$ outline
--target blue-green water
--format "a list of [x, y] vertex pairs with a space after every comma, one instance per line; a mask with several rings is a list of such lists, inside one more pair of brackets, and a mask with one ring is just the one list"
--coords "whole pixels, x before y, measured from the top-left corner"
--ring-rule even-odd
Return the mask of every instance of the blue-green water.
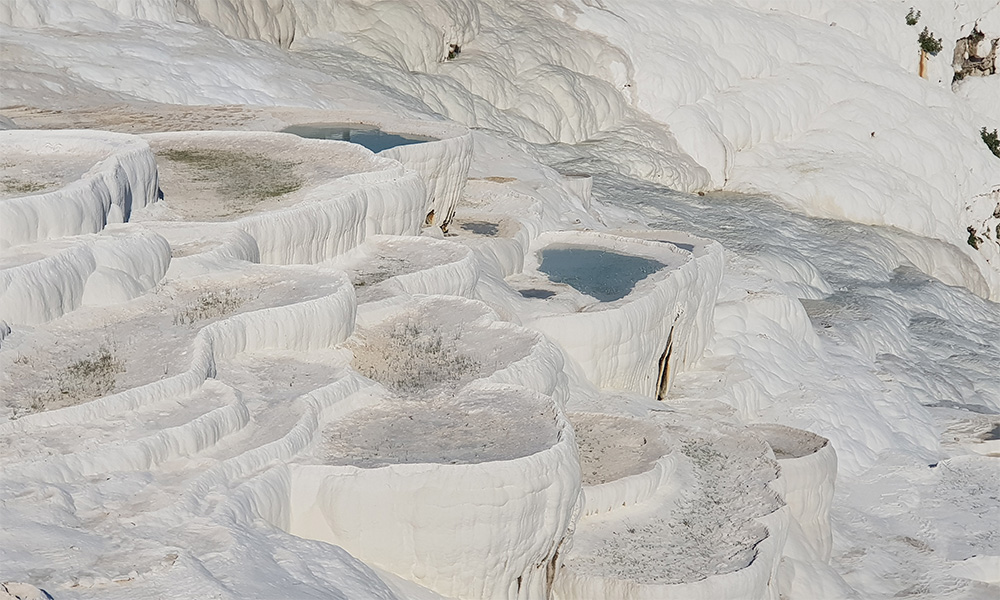
[[552, 282], [568, 284], [580, 292], [591, 296], [602, 302], [616, 301], [628, 295], [637, 283], [653, 273], [665, 267], [663, 263], [650, 259], [608, 251], [575, 246], [550, 246], [541, 251], [542, 260], [539, 270], [547, 275]]
[[361, 145], [375, 153], [394, 147], [421, 143], [434, 140], [434, 138], [388, 133], [373, 128], [369, 129], [354, 127], [342, 124], [306, 124], [290, 126], [280, 131], [290, 133], [304, 138], [345, 141]]

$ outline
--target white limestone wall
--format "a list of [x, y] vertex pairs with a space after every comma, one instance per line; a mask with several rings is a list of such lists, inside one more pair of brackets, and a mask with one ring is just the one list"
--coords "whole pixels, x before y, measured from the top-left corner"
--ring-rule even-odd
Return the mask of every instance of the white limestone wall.
[[535, 245], [540, 248], [551, 243], [569, 243], [645, 256], [679, 266], [661, 270], [638, 283], [630, 294], [621, 300], [601, 304], [581, 312], [538, 317], [526, 324], [541, 331], [558, 343], [581, 367], [594, 384], [602, 388], [627, 390], [655, 397], [660, 358], [666, 348], [668, 337], [673, 328], [673, 350], [670, 365], [670, 378], [683, 371], [700, 357], [712, 334], [712, 316], [722, 274], [723, 262], [722, 247], [713, 242], [705, 242], [692, 253], [684, 253], [672, 246], [654, 241], [590, 232], [560, 232], [541, 234]]
[[223, 384], [209, 380], [203, 384], [205, 388], [219, 393], [226, 400], [222, 405], [178, 426], [162, 429], [141, 438], [104, 444], [90, 451], [56, 455], [48, 460], [37, 463], [23, 463], [5, 470], [5, 476], [12, 477], [26, 474], [51, 482], [71, 481], [76, 478], [117, 471], [143, 471], [152, 469], [166, 461], [189, 457], [212, 447], [249, 424], [251, 420], [250, 412], [240, 396]]
[[199, 389], [207, 378], [214, 377], [217, 360], [234, 356], [239, 353], [267, 349], [280, 349], [304, 351], [330, 347], [345, 340], [353, 331], [357, 307], [353, 289], [346, 277], [340, 276], [340, 286], [327, 296], [304, 302], [239, 314], [211, 324], [200, 330], [192, 346], [190, 367], [184, 373], [78, 405], [57, 410], [27, 415], [15, 420], [0, 423], [0, 435], [51, 425], [87, 422], [146, 406], [168, 398], [188, 395]]
[[285, 531], [290, 531], [293, 513], [292, 498], [292, 469], [285, 463], [315, 443], [324, 423], [374, 403], [373, 397], [362, 392], [372, 383], [355, 374], [351, 374], [333, 383], [300, 396], [296, 401], [304, 407], [301, 416], [287, 433], [275, 440], [233, 457], [208, 470], [191, 485], [184, 501], [193, 510], [204, 503], [206, 494], [212, 489], [220, 486], [232, 492], [218, 509], [234, 520], [244, 522], [260, 517]]
[[[445, 303], [458, 312], [468, 310], [468, 315], [479, 315], [465, 322], [466, 327], [481, 329], [481, 335], [501, 337], [511, 335], [522, 338], [528, 334], [534, 338], [529, 351], [525, 356], [508, 363], [481, 380], [490, 383], [517, 385], [551, 397], [561, 410], [565, 405], [569, 394], [569, 383], [564, 369], [565, 361], [561, 349], [540, 334], [509, 322], [498, 319], [495, 312], [479, 301], [451, 296], [441, 296], [414, 294], [410, 296], [399, 296], [361, 305], [358, 309], [358, 322], [363, 326], [370, 326], [415, 309], [419, 311]], [[419, 273], [434, 273], [433, 268]]]
[[[235, 260], [256, 263], [261, 262], [259, 249], [254, 238], [234, 224], [226, 224], [215, 233], [216, 244], [209, 250], [186, 256], [172, 258], [166, 277], [177, 279], [201, 276], [230, 266]], [[160, 232], [165, 234], [173, 246], [176, 238], [176, 232], [164, 231], [165, 224], [161, 223], [156, 226]]]
[[[176, 20], [206, 24], [216, 27], [228, 36], [266, 41], [287, 48], [293, 41], [296, 33], [297, 19], [291, 2], [268, 0], [241, 0], [237, 1], [215, 0], [178, 0], [174, 7]], [[98, 0], [102, 2], [116, 1], [117, 4], [122, 4], [121, 0]]]
[[583, 517], [609, 512], [642, 503], [652, 498], [657, 491], [670, 480], [677, 467], [676, 457], [672, 453], [659, 458], [648, 471], [600, 484], [583, 487], [584, 498]]
[[[382, 151], [379, 155], [397, 160], [409, 169], [417, 172], [426, 184], [425, 222], [430, 225], [436, 225], [446, 231], [464, 189], [472, 158], [473, 142], [471, 131], [462, 135], [424, 143], [399, 146]], [[428, 217], [432, 210], [433, 216]]]
[[5, 152], [43, 156], [98, 157], [93, 167], [78, 180], [50, 192], [0, 200], [0, 251], [12, 246], [73, 235], [98, 232], [109, 223], [120, 223], [128, 220], [132, 210], [144, 207], [156, 201], [158, 189], [155, 159], [147, 143], [138, 137], [107, 132], [80, 130], [39, 131], [33, 130], [0, 130], [0, 147]]
[[491, 270], [494, 275], [501, 278], [520, 272], [523, 268], [524, 262], [524, 256], [530, 244], [526, 228], [521, 227], [513, 237], [479, 241], [475, 244], [471, 244], [483, 268]]
[[320, 37], [334, 33], [353, 37], [359, 32], [365, 32], [387, 40], [379, 44], [364, 44], [364, 50], [411, 71], [428, 71], [447, 56], [449, 44], [463, 45], [474, 38], [479, 28], [479, 8], [477, 3], [466, 0], [450, 0], [446, 2], [431, 0], [411, 0], [404, 5], [393, 2], [375, 3], [346, 3], [333, 0], [291, 0], [297, 19], [297, 27], [304, 35]]
[[170, 261], [170, 246], [163, 237], [151, 231], [121, 230], [114, 233], [84, 238], [79, 242], [49, 256], [7, 268], [0, 268], [0, 318], [10, 324], [37, 324], [56, 318], [81, 306], [100, 306], [128, 301], [137, 297], [154, 287], [166, 274]]
[[837, 571], [829, 565], [833, 542], [830, 514], [837, 470], [837, 457], [832, 444], [826, 443], [816, 451], [800, 457], [778, 459], [784, 490], [783, 496], [791, 516], [788, 538], [784, 548], [778, 582], [782, 594], [789, 598], [832, 599], [855, 598], [856, 594]]
[[563, 178], [562, 183], [563, 187], [571, 194], [580, 199], [584, 209], [589, 210], [592, 204], [592, 188], [593, 180], [592, 176], [584, 174], [566, 174]]
[[776, 424], [753, 424], [750, 428], [767, 441], [774, 451], [779, 465], [779, 477], [775, 484], [787, 506], [790, 518], [787, 539], [783, 550], [777, 583], [783, 597], [816, 599], [853, 598], [857, 595], [837, 572], [829, 566], [833, 542], [830, 514], [837, 471], [837, 457], [833, 447], [827, 439], [808, 431]]
[[[832, 445], [828, 443], [817, 451], [798, 458], [779, 459], [782, 477], [785, 481], [784, 501], [789, 505], [791, 516], [800, 526], [803, 536], [801, 542], [805, 552], [799, 557], [805, 559], [816, 559], [823, 562], [828, 562], [831, 555], [833, 540], [830, 519], [830, 508], [832, 504], [837, 470], [837, 457]], [[792, 555], [796, 548], [791, 548], [788, 554]]]
[[750, 565], [734, 572], [713, 576], [697, 581], [679, 584], [645, 584], [634, 581], [594, 576], [575, 570], [561, 570], [556, 581], [554, 600], [574, 600], [584, 598], [613, 598], [617, 600], [661, 600], [665, 598], [675, 598], [687, 600], [779, 600], [777, 574], [788, 529], [790, 516], [788, 508], [783, 506], [774, 512], [756, 520], [767, 528], [767, 537], [756, 546], [756, 554]]
[[[568, 379], [564, 369], [565, 364], [563, 355], [559, 348], [543, 337], [539, 336], [528, 355], [507, 365], [487, 378], [490, 382], [511, 384], [522, 386], [551, 397], [562, 410], [569, 397]], [[492, 326], [499, 336], [506, 329], [513, 329], [519, 326], [497, 320]]]
[[456, 244], [439, 240], [425, 239], [428, 246], [428, 252], [444, 252], [458, 254], [456, 259], [440, 263], [418, 271], [396, 276], [381, 284], [398, 294], [421, 295], [447, 295], [471, 298], [479, 279], [479, 266], [472, 251]]
[[[307, 109], [278, 109], [269, 110], [272, 119], [285, 126], [296, 124], [339, 123], [346, 127], [377, 128], [382, 132], [423, 137], [429, 141], [390, 148], [378, 153], [377, 157], [396, 161], [419, 176], [425, 186], [420, 225], [424, 224], [432, 210], [434, 216], [425, 224], [439, 226], [446, 230], [464, 190], [472, 159], [474, 142], [470, 130], [453, 122], [417, 120], [384, 112], [346, 110], [326, 111]], [[401, 212], [389, 205], [384, 214], [395, 217]], [[388, 229], [370, 230], [370, 233], [400, 233]], [[328, 19], [329, 13], [321, 18]]]
[[340, 466], [301, 465], [292, 467], [292, 526], [290, 532], [340, 545], [365, 562], [399, 575], [449, 597], [498, 599], [539, 598], [547, 596], [547, 569], [575, 519], [580, 487], [579, 465], [571, 427], [560, 414], [558, 443], [548, 449], [514, 460], [466, 464], [397, 464], [375, 469]]
[[[335, 257], [360, 244], [369, 231], [375, 233], [416, 234], [421, 219], [419, 198], [424, 188], [417, 176], [398, 167], [389, 170], [350, 175], [310, 190], [302, 203], [286, 209], [244, 218], [238, 226], [256, 241], [261, 262], [272, 264], [312, 264]], [[375, 205], [376, 211], [369, 216], [369, 207]], [[396, 210], [389, 210], [389, 205], [396, 205]]]

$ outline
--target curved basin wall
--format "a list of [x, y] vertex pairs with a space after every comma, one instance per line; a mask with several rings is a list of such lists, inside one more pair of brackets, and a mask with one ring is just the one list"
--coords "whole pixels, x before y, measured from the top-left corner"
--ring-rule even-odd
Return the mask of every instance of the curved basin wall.
[[[714, 243], [707, 244], [677, 268], [662, 270], [639, 282], [631, 293], [619, 301], [603, 304], [595, 310], [539, 317], [527, 324], [541, 331], [560, 344], [571, 357], [578, 362], [594, 384], [601, 388], [626, 390], [653, 397], [658, 393], [661, 356], [670, 355], [666, 387], [677, 373], [683, 371], [701, 356], [712, 334], [712, 317], [721, 279], [723, 264], [722, 247]], [[546, 243], [554, 241], [590, 245], [598, 249], [608, 248], [677, 263], [677, 256], [665, 244], [598, 233], [568, 232], [560, 234], [545, 234], [538, 239]]]
[[[815, 452], [798, 458], [779, 459], [782, 477], [785, 481], [784, 499], [790, 509], [792, 518], [798, 523], [802, 532], [802, 545], [807, 552], [806, 556], [796, 556], [796, 558], [809, 559], [828, 562], [831, 556], [833, 542], [830, 518], [830, 510], [834, 495], [837, 470], [837, 457], [833, 446], [828, 443]], [[792, 551], [785, 554], [793, 555]]]
[[38, 324], [61, 316], [84, 305], [96, 306], [128, 301], [139, 296], [155, 286], [164, 276], [170, 263], [170, 246], [162, 236], [148, 231], [134, 231], [90, 238], [50, 256], [6, 269], [0, 269], [0, 319], [10, 324]]
[[553, 598], [557, 600], [577, 600], [583, 598], [613, 598], [617, 600], [661, 600], [665, 598], [675, 598], [687, 600], [779, 600], [777, 585], [777, 574], [788, 530], [789, 516], [787, 507], [783, 507], [756, 520], [768, 529], [768, 535], [755, 548], [756, 554], [750, 565], [734, 572], [708, 577], [699, 581], [677, 584], [646, 584], [635, 581], [596, 576], [567, 569], [560, 570], [556, 579]]
[[369, 233], [386, 233], [411, 236], [418, 232], [421, 220], [423, 184], [418, 177], [398, 166], [386, 170], [347, 176], [310, 190], [304, 202], [289, 208], [239, 220], [239, 227], [256, 241], [261, 262], [273, 264], [312, 264], [335, 257], [359, 245]]
[[373, 469], [344, 466], [301, 465], [292, 467], [292, 517], [290, 533], [339, 545], [364, 561], [422, 585], [448, 597], [500, 599], [547, 597], [549, 567], [575, 518], [580, 489], [579, 465], [571, 428], [563, 418], [557, 444], [536, 454], [513, 460], [470, 464], [399, 464]]
[[471, 131], [463, 135], [424, 143], [394, 147], [383, 151], [379, 155], [397, 160], [420, 175], [426, 185], [425, 219], [427, 225], [436, 225], [446, 230], [453, 216], [464, 189], [472, 158], [473, 144]]
[[583, 487], [584, 499], [583, 516], [589, 516], [608, 512], [647, 501], [664, 485], [669, 481], [676, 469], [676, 457], [672, 453], [660, 457], [649, 470], [604, 483]]
[[31, 414], [16, 420], [0, 423], [0, 434], [51, 425], [86, 422], [145, 406], [172, 397], [187, 395], [199, 388], [207, 378], [214, 377], [217, 360], [234, 356], [239, 353], [270, 349], [305, 351], [331, 347], [345, 340], [353, 332], [357, 308], [356, 299], [350, 282], [343, 276], [341, 286], [325, 296], [303, 302], [238, 314], [203, 327], [198, 333], [192, 345], [190, 367], [183, 373], [85, 403], [57, 410]]
[[0, 130], [0, 146], [6, 151], [20, 151], [45, 155], [92, 155], [96, 152], [107, 155], [80, 179], [54, 191], [0, 201], [0, 249], [41, 240], [98, 232], [108, 224], [127, 221], [133, 209], [142, 208], [157, 201], [158, 185], [155, 157], [148, 144], [139, 137], [108, 132], [65, 130], [56, 131]]

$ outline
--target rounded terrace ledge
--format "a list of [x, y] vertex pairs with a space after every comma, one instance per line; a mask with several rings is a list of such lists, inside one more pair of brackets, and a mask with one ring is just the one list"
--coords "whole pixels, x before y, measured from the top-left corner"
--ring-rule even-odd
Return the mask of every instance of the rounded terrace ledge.
[[[556, 351], [538, 333], [497, 320], [482, 303], [453, 297], [429, 296], [378, 303], [360, 314], [357, 339], [346, 344], [354, 350], [353, 366], [383, 384], [381, 400], [323, 423], [308, 453], [291, 467], [289, 533], [336, 544], [369, 563], [449, 597], [509, 598], [546, 596], [556, 554], [577, 516], [580, 493], [580, 470], [572, 427], [562, 413]], [[424, 357], [407, 362], [405, 372], [386, 372], [407, 350], [410, 345]]]
[[832, 504], [837, 473], [837, 454], [828, 439], [808, 431], [777, 424], [754, 424], [749, 428], [763, 438], [771, 447], [780, 466], [783, 497], [789, 508], [791, 517], [797, 522], [802, 534], [794, 536], [799, 543], [789, 544], [788, 553], [795, 558], [828, 562], [832, 551], [832, 533], [830, 521], [830, 508]]
[[266, 212], [301, 202], [309, 190], [346, 176], [391, 168], [391, 163], [376, 157], [357, 145], [342, 143], [331, 144], [287, 134], [256, 131], [187, 131], [143, 135], [156, 155], [165, 210], [169, 218], [187, 221], [232, 221], [251, 214]]
[[503, 460], [448, 464], [438, 462], [389, 464], [378, 468], [364, 468], [353, 465], [293, 465], [291, 475], [291, 533], [340, 545], [360, 559], [450, 597], [506, 598], [513, 597], [545, 597], [548, 570], [573, 521], [580, 490], [579, 471], [571, 429], [561, 417], [552, 423], [555, 443], [542, 450], [523, 456]]
[[[738, 427], [723, 435], [707, 434], [701, 426], [680, 421], [653, 419], [669, 430], [673, 464], [663, 483], [645, 500], [610, 512], [585, 515], [576, 527], [573, 547], [562, 557], [554, 588], [554, 599], [596, 598], [652, 599], [656, 598], [727, 599], [775, 599], [778, 593], [777, 576], [790, 523], [789, 511], [777, 493], [780, 483], [770, 449], [757, 437]], [[589, 503], [589, 488], [583, 489]]]
[[360, 303], [375, 301], [402, 294], [444, 294], [467, 297], [472, 297], [479, 276], [478, 267], [471, 250], [462, 245], [446, 241], [424, 237], [374, 236], [353, 250], [325, 264], [345, 270], [351, 279]]
[[471, 130], [454, 123], [412, 119], [382, 113], [293, 109], [270, 109], [267, 123], [277, 129], [303, 133], [338, 130], [377, 131], [405, 142], [382, 149], [384, 145], [394, 143], [392, 139], [385, 138], [376, 142], [380, 146], [373, 146], [380, 156], [394, 159], [419, 174], [427, 189], [423, 214], [425, 225], [440, 227], [443, 231], [447, 231], [463, 192], [472, 158], [473, 144]]
[[661, 430], [656, 424], [629, 417], [595, 413], [571, 413], [569, 417], [574, 426], [576, 440], [579, 451], [583, 481], [584, 507], [583, 517], [609, 512], [649, 500], [653, 495], [669, 478], [675, 467], [673, 458], [665, 444], [660, 440]]
[[[539, 296], [538, 304], [523, 317], [525, 324], [544, 332], [581, 365], [588, 378], [600, 388], [625, 390], [665, 400], [674, 377], [699, 358], [712, 334], [712, 319], [723, 267], [721, 246], [712, 242], [684, 237], [681, 244], [691, 244], [695, 252], [683, 249], [672, 243], [594, 232], [556, 232], [541, 234], [532, 246], [537, 250], [526, 257], [525, 275], [516, 278], [519, 287], [555, 292], [553, 297]], [[627, 262], [634, 262], [637, 274], [619, 273], [622, 282], [632, 287], [596, 291], [605, 294], [605, 303], [569, 287], [574, 285], [588, 291], [587, 272], [597, 281], [604, 272], [594, 268], [594, 256], [613, 256], [611, 268], [632, 269]], [[562, 252], [568, 264], [566, 283], [553, 282], [552, 270], [545, 276], [545, 252], [552, 249]], [[568, 312], [562, 298], [578, 298], [576, 311]], [[574, 260], [585, 267], [582, 271], [573, 264]], [[580, 252], [579, 259], [574, 259], [572, 252]], [[659, 232], [663, 238], [671, 232]]]
[[137, 136], [97, 131], [57, 130], [0, 130], [0, 146], [3, 156], [0, 168], [0, 251], [13, 246], [60, 237], [99, 232], [109, 223], [119, 223], [129, 220], [132, 211], [154, 203], [157, 198], [157, 173], [154, 157], [147, 143]]

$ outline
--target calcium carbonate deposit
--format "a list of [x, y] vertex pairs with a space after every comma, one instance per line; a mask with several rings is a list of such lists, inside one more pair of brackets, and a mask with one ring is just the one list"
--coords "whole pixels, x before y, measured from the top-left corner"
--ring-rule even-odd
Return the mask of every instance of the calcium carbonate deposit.
[[1000, 0], [123, 0], [0, 0], [0, 599], [175, 599], [801, 600], [843, 599], [994, 600], [1000, 595], [1000, 66]]

